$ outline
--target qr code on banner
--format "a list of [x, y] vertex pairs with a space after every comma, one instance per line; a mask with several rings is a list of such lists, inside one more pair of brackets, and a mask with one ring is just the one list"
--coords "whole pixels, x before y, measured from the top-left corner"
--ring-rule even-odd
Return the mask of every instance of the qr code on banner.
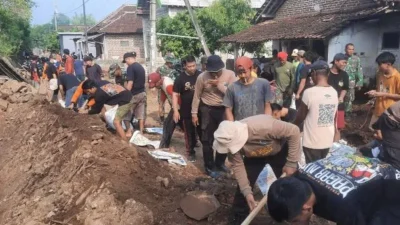
[[318, 125], [321, 126], [328, 126], [333, 124], [334, 122], [335, 115], [336, 109], [336, 105], [334, 104], [320, 104], [319, 106], [319, 110]]

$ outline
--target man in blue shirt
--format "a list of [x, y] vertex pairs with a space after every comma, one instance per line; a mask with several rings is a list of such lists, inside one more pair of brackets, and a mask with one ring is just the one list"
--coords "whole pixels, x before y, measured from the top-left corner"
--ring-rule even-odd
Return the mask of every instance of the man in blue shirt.
[[84, 81], [85, 79], [85, 72], [84, 74], [85, 69], [84, 64], [82, 60], [78, 59], [76, 55], [73, 55], [74, 60], [75, 58], [74, 65], [75, 75], [80, 82]]

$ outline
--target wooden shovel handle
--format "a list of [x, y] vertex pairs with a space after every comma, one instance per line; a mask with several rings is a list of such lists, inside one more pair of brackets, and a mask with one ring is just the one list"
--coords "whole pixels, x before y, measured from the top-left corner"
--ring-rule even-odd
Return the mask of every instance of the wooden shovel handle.
[[[261, 200], [258, 204], [256, 208], [250, 213], [242, 223], [241, 225], [249, 225], [251, 222], [258, 214], [267, 202], [268, 198], [267, 192], [266, 194]], [[283, 173], [281, 177], [280, 178], [286, 177], [286, 173]]]

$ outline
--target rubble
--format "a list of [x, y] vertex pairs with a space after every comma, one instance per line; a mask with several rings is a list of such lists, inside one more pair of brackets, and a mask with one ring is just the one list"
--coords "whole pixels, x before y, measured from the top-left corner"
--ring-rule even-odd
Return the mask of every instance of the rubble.
[[9, 103], [6, 101], [2, 99], [0, 99], [0, 110], [5, 111], [7, 111], [8, 105]]
[[106, 190], [103, 190], [98, 193], [96, 193], [91, 196], [87, 198], [85, 205], [86, 210], [78, 216], [79, 220], [83, 220], [84, 225], [112, 224], [140, 225], [145, 224], [153, 224], [154, 220], [152, 212], [144, 205], [132, 199], [126, 200], [124, 204], [118, 203], [118, 202], [113, 195], [109, 194], [110, 191]]
[[197, 191], [193, 191], [195, 192], [189, 192], [186, 197], [183, 198], [180, 203], [180, 206], [184, 213], [189, 217], [199, 221], [204, 219], [211, 215], [213, 213], [217, 211], [220, 206], [220, 204], [214, 195], [210, 195], [205, 192]]
[[31, 85], [27, 84], [24, 82], [19, 82], [15, 80], [8, 80], [6, 81], [2, 80], [5, 81], [0, 83], [0, 98], [4, 100], [6, 100], [10, 103], [14, 104], [21, 103], [25, 103], [33, 99], [34, 97], [34, 93], [37, 91]]

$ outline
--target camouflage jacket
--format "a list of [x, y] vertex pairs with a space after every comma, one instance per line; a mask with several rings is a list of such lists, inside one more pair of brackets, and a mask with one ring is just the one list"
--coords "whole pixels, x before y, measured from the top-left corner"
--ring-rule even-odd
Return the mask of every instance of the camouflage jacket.
[[357, 56], [354, 55], [348, 58], [348, 60], [347, 67], [346, 65], [345, 71], [348, 73], [349, 77], [349, 81], [351, 81], [356, 82], [356, 86], [363, 86], [363, 73], [361, 65], [360, 58]]
[[172, 69], [168, 67], [165, 65], [162, 66], [157, 69], [157, 71], [161, 76], [162, 77], [166, 76], [172, 78], [170, 79], [174, 80], [179, 76], [178, 72], [174, 69]]

